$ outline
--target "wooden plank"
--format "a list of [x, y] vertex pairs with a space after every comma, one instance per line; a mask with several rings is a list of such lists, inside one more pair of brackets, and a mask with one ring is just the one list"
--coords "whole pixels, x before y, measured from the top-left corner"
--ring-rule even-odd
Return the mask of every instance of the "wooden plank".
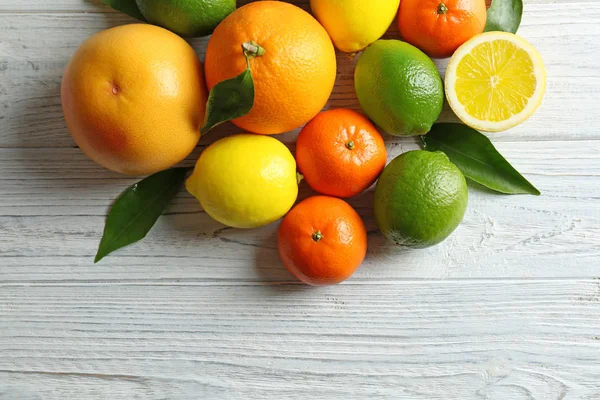
[[[67, 11], [72, 12], [113, 12], [111, 8], [102, 4], [100, 0], [32, 0], [0, 0], [0, 12], [63, 12]], [[596, 0], [525, 0], [525, 7], [535, 4], [561, 3], [565, 4], [592, 3]], [[309, 0], [294, 0], [288, 2], [296, 4], [304, 8], [308, 8]], [[238, 0], [238, 7], [253, 0]], [[489, 5], [491, 0], [485, 1]]]
[[0, 0], [0, 12], [31, 12], [44, 13], [57, 12], [100, 12], [114, 12], [111, 8], [101, 3], [101, 0]]
[[[0, 149], [0, 216], [33, 216], [37, 215], [60, 216], [81, 215], [104, 216], [109, 202], [128, 186], [138, 181], [141, 177], [130, 177], [107, 170], [90, 160], [77, 148], [65, 149]], [[582, 200], [594, 201], [600, 196], [600, 141], [572, 141], [568, 142], [500, 142], [496, 146], [501, 153], [543, 192], [542, 197], [516, 196], [503, 196], [473, 188], [473, 196], [481, 196], [482, 200], [487, 198], [494, 203], [516, 205], [530, 199], [531, 204], [543, 204], [554, 199], [563, 202], [565, 211]], [[403, 152], [420, 148], [412, 139], [406, 139], [399, 143], [387, 142], [388, 160], [392, 159]], [[171, 209], [170, 213], [186, 213], [198, 211], [194, 201], [188, 201], [192, 197], [182, 194]], [[202, 150], [216, 138], [208, 137], [201, 139], [201, 144], [181, 166], [193, 166]], [[307, 184], [303, 182], [300, 189], [303, 195], [310, 195]], [[289, 149], [294, 153], [296, 147], [290, 144]]]
[[545, 399], [596, 399], [600, 397], [600, 319], [600, 284], [598, 280], [565, 280], [469, 281], [372, 283], [315, 289], [289, 285], [225, 285], [202, 282], [166, 286], [161, 282], [141, 284], [7, 285], [0, 287], [0, 399], [54, 399], [119, 400], [140, 398], [163, 399], [296, 399], [300, 398], [337, 399]]
[[[372, 191], [350, 201], [365, 218], [369, 232], [369, 257], [353, 278], [340, 286], [315, 289], [299, 285], [280, 263], [276, 249], [276, 225], [250, 231], [227, 229], [208, 218], [192, 197], [182, 192], [146, 240], [92, 265], [109, 200], [136, 180], [106, 171], [86, 158], [74, 145], [62, 121], [58, 92], [63, 66], [82, 40], [103, 28], [133, 21], [92, 0], [0, 0], [0, 400], [265, 399], [509, 399], [600, 399], [600, 279], [600, 134], [595, 131], [599, 117], [600, 72], [597, 68], [600, 6], [591, 0], [527, 0], [522, 34], [542, 52], [548, 66], [549, 92], [542, 108], [530, 122], [508, 133], [492, 136], [500, 151], [542, 191], [544, 196], [500, 196], [472, 187], [468, 214], [457, 232], [445, 243], [427, 250], [401, 251], [376, 232], [371, 210]], [[329, 106], [358, 108], [352, 89], [353, 62], [340, 54], [339, 82]], [[414, 140], [386, 137], [391, 157], [417, 147]], [[190, 165], [207, 143], [238, 130], [229, 124], [206, 137], [185, 164]], [[191, 41], [201, 56], [207, 39]], [[293, 149], [294, 133], [278, 136]], [[312, 194], [304, 184], [300, 197]], [[453, 120], [447, 110], [442, 120]]]
[[[101, 29], [134, 21], [118, 13], [100, 14], [20, 14], [4, 13], [0, 19], [0, 35], [2, 39], [0, 56], [0, 147], [73, 147], [74, 143], [65, 126], [61, 112], [59, 91], [62, 72], [69, 58], [82, 41]], [[595, 54], [600, 54], [600, 30], [596, 22], [600, 16], [600, 5], [596, 3], [533, 3], [528, 6], [520, 33], [539, 49], [545, 60], [548, 72], [548, 92], [540, 111], [526, 123], [505, 133], [492, 135], [495, 141], [530, 140], [583, 140], [600, 138], [600, 133], [594, 127], [600, 124], [600, 114], [596, 100], [600, 91], [600, 70], [596, 69]], [[338, 57], [339, 68], [337, 86], [327, 107], [359, 108], [353, 89], [353, 61], [341, 53]], [[202, 58], [207, 39], [193, 39], [192, 43]], [[221, 127], [218, 134], [226, 134], [239, 130], [228, 123]], [[456, 120], [447, 107], [440, 120]], [[294, 132], [283, 135], [284, 141], [291, 142], [297, 137]], [[446, 61], [437, 61], [439, 68], [444, 73]], [[392, 31], [385, 37], [394, 38], [398, 35]], [[572, 21], [577, 21], [576, 31]]]
[[[276, 224], [257, 230], [237, 230], [226, 228], [210, 219], [200, 208], [195, 199], [183, 191], [146, 239], [109, 257], [89, 270], [103, 227], [105, 214], [111, 199], [135, 180], [105, 170], [85, 158], [78, 149], [0, 149], [0, 237], [0, 281], [109, 279], [117, 281], [135, 279], [205, 279], [255, 281], [294, 281], [279, 262], [276, 247]], [[560, 277], [597, 276], [600, 260], [600, 141], [576, 141], [572, 142], [499, 143], [498, 147], [543, 193], [543, 197], [525, 196], [502, 196], [471, 186], [468, 212], [462, 224], [450, 239], [438, 246], [426, 250], [406, 251], [394, 247], [378, 233], [372, 214], [372, 190], [350, 201], [364, 218], [369, 232], [369, 256], [356, 276], [357, 280], [413, 278]], [[389, 143], [389, 158], [418, 146], [413, 143]], [[313, 194], [304, 183], [300, 198]]]

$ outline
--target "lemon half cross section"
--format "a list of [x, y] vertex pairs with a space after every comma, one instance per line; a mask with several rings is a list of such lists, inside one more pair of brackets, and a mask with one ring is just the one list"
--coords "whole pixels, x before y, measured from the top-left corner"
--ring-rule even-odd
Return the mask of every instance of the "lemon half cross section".
[[464, 123], [476, 129], [489, 132], [503, 131], [519, 125], [530, 117], [540, 105], [545, 92], [546, 82], [545, 68], [541, 57], [534, 47], [519, 36], [504, 32], [489, 32], [477, 36], [462, 45], [454, 54], [448, 65], [445, 78], [445, 87], [447, 99], [451, 108]]

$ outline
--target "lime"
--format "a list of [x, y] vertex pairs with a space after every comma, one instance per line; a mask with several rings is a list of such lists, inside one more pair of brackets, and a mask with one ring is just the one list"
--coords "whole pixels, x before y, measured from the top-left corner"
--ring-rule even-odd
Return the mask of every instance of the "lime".
[[294, 204], [298, 194], [298, 186], [295, 160], [288, 148], [279, 141], [269, 136], [242, 134], [227, 137], [216, 141], [203, 151], [197, 162], [193, 174], [185, 181], [188, 192], [197, 198], [204, 209], [211, 217], [225, 225], [238, 228], [253, 228], [269, 224], [284, 216]]
[[355, 89], [362, 109], [378, 126], [392, 135], [403, 136], [421, 135], [428, 132], [441, 113], [444, 100], [444, 93], [442, 79], [433, 61], [419, 49], [407, 43], [396, 40], [378, 40], [365, 50], [358, 61], [355, 72]]
[[211, 34], [215, 27], [236, 8], [236, 0], [135, 0], [140, 11], [146, 20], [151, 23], [166, 28], [179, 35], [188, 37], [205, 36]]
[[465, 178], [459, 169], [449, 161], [448, 157], [443, 152], [431, 152], [419, 150], [405, 153], [395, 158], [385, 169], [380, 177], [375, 190], [374, 212], [378, 227], [386, 237], [398, 244], [414, 248], [424, 248], [440, 243], [452, 233], [463, 219], [468, 201], [468, 192]]

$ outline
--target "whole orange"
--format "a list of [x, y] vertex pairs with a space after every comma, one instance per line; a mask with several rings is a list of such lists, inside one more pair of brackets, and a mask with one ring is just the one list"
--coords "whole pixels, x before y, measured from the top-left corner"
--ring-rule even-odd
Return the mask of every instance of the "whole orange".
[[417, 47], [430, 56], [436, 58], [444, 58], [449, 57], [464, 43], [476, 35], [482, 33], [485, 27], [487, 17], [486, 4], [485, 0], [402, 0], [400, 5], [398, 21], [401, 36], [407, 42]]
[[337, 198], [325, 196], [314, 196], [303, 201], [293, 208], [282, 221], [278, 233], [278, 247], [280, 256], [284, 264], [291, 273], [304, 283], [315, 286], [337, 284], [349, 278], [361, 264], [365, 257], [367, 249], [367, 233], [362, 220], [355, 210], [346, 202]]
[[387, 154], [385, 144], [378, 130], [366, 117], [359, 113], [348, 109], [336, 109], [321, 112], [302, 129], [298, 137], [296, 151], [296, 157], [299, 169], [307, 183], [316, 191], [327, 195], [345, 198], [355, 196], [369, 187], [382, 172], [386, 164]]
[[192, 47], [178, 36], [163, 28], [145, 24], [132, 24], [117, 27], [103, 31], [86, 40], [73, 55], [65, 70], [62, 82], [61, 95], [64, 116], [68, 127], [77, 145], [92, 159], [107, 168], [121, 173], [137, 175], [153, 173], [167, 168], [183, 160], [195, 147], [200, 135], [199, 130], [203, 122], [207, 95], [201, 65]]
[[277, 1], [259, 1], [242, 6], [223, 20], [215, 30], [208, 43], [205, 61], [206, 78], [209, 89], [221, 81], [235, 77], [244, 71], [247, 65], [242, 50], [242, 44], [253, 41], [264, 50], [264, 54], [250, 59], [250, 66], [255, 87], [254, 106], [248, 114], [233, 121], [240, 128], [259, 134], [276, 134], [295, 129], [312, 119], [323, 107], [331, 94], [336, 76], [336, 58], [333, 45], [325, 29], [309, 13], [291, 4]]

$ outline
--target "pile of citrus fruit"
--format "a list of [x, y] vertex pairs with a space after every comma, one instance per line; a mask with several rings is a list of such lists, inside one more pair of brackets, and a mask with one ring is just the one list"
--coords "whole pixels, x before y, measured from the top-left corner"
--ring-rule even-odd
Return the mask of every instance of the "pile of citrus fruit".
[[[185, 186], [212, 218], [234, 228], [255, 228], [281, 220], [277, 243], [283, 264], [300, 280], [311, 285], [335, 284], [349, 278], [367, 255], [367, 234], [362, 219], [344, 199], [358, 195], [377, 182], [374, 195], [374, 215], [380, 231], [396, 244], [420, 249], [437, 244], [447, 238], [461, 222], [467, 206], [468, 191], [464, 174], [444, 153], [421, 150], [405, 152], [387, 164], [387, 151], [381, 132], [398, 136], [426, 135], [440, 116], [445, 99], [465, 125], [487, 132], [507, 130], [527, 120], [540, 105], [545, 89], [545, 69], [539, 54], [527, 41], [512, 33], [496, 31], [484, 33], [487, 15], [485, 0], [382, 0], [374, 3], [361, 0], [310, 0], [312, 14], [283, 1], [255, 1], [236, 9], [234, 0], [136, 0], [138, 17], [152, 24], [130, 24], [102, 31], [85, 41], [73, 56], [64, 73], [61, 92], [65, 120], [78, 146], [92, 159], [110, 170], [133, 175], [156, 174], [181, 162], [192, 152], [209, 121], [231, 121], [245, 132], [212, 142], [201, 154]], [[336, 49], [358, 57], [353, 81], [363, 114], [347, 109], [323, 110], [336, 82]], [[113, 235], [112, 242], [131, 236], [121, 247], [144, 236], [154, 222], [138, 227], [134, 219], [126, 225], [130, 231]], [[204, 65], [183, 37], [209, 35]], [[300, 128], [294, 154], [274, 135]], [[155, 198], [135, 198], [137, 217], [163, 194], [158, 186]], [[296, 204], [299, 184], [307, 184], [319, 194]], [[430, 57], [450, 58], [444, 80]], [[395, 19], [398, 24], [400, 39], [380, 39]], [[130, 199], [143, 193], [135, 184], [126, 195]]]

